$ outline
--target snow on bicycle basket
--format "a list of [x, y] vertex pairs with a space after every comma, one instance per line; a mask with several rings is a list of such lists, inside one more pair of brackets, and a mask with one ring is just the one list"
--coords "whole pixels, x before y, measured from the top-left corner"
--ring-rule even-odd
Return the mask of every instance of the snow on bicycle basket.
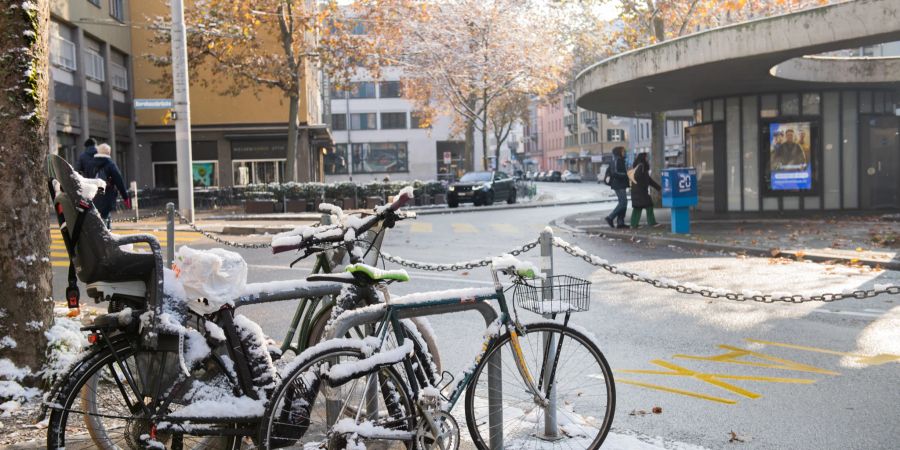
[[207, 314], [217, 311], [225, 304], [232, 304], [234, 299], [239, 297], [245, 288], [248, 268], [246, 263], [241, 256], [237, 253], [217, 248], [206, 250], [196, 250], [183, 245], [177, 252], [175, 260], [176, 272], [179, 280], [183, 284], [186, 295], [191, 300], [187, 304], [193, 310], [201, 314]]
[[515, 280], [514, 298], [517, 305], [522, 308], [538, 314], [546, 314], [567, 313], [585, 311], [589, 309], [591, 282], [586, 280], [566, 275], [558, 275], [550, 277], [531, 279], [519, 278]]

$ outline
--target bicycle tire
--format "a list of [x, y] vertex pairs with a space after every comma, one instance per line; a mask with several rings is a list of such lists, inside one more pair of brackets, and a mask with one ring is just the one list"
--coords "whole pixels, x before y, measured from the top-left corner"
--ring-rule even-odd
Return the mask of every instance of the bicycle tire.
[[[324, 383], [318, 373], [322, 365], [331, 365], [341, 357], [361, 359], [366, 357], [359, 348], [347, 345], [326, 345], [322, 350], [312, 348], [297, 357], [303, 360], [290, 362], [292, 366], [287, 372], [269, 400], [261, 423], [256, 441], [262, 449], [279, 448], [288, 446], [295, 447], [300, 439], [307, 439], [302, 448], [308, 447], [310, 439], [318, 439], [326, 436], [330, 430], [327, 417], [327, 406], [318, 402], [323, 384], [315, 384], [314, 392], [308, 392], [310, 383]], [[392, 417], [389, 422], [399, 424], [411, 432], [414, 431], [415, 421], [415, 407], [405, 381], [395, 367], [389, 366], [380, 369], [377, 373], [382, 400], [385, 404], [386, 416]], [[292, 391], [296, 392], [302, 388], [309, 396], [298, 399], [290, 396]], [[318, 414], [320, 421], [324, 420], [324, 425], [312, 426], [313, 414]], [[307, 416], [295, 417], [303, 414]], [[409, 448], [410, 443], [404, 445]]]
[[[563, 341], [557, 368], [557, 439], [540, 436], [544, 427], [544, 410], [535, 404], [511, 357], [514, 353], [508, 332], [494, 340], [476, 366], [466, 391], [465, 412], [467, 427], [476, 446], [480, 449], [490, 448], [490, 422], [487, 395], [487, 377], [485, 369], [496, 353], [505, 347], [506, 351], [500, 352], [501, 392], [492, 387], [494, 394], [500, 392], [503, 411], [499, 411], [503, 430], [502, 443], [504, 448], [518, 448], [536, 445], [540, 448], [555, 448], [557, 443], [564, 448], [599, 449], [611, 428], [615, 407], [615, 390], [612, 372], [604, 356], [591, 339], [581, 332], [554, 322], [526, 324], [519, 338], [523, 354], [535, 383], [539, 384], [543, 376], [540, 365], [532, 362], [543, 360], [540, 350], [546, 350], [543, 334], [548, 333]], [[593, 395], [601, 396], [598, 390], [605, 394], [605, 406], [588, 409], [585, 405]], [[582, 356], [590, 356], [595, 364], [583, 357], [572, 360], [575, 355], [566, 344], [576, 343], [583, 351]], [[570, 374], [561, 372], [571, 363], [575, 367], [578, 384], [571, 386]], [[600, 380], [603, 386], [591, 387], [590, 380]], [[514, 423], [514, 413], [522, 411], [522, 419]], [[512, 388], [510, 381], [519, 382]], [[598, 423], [597, 418], [601, 413], [603, 418]], [[591, 429], [597, 431], [591, 439]], [[526, 411], [527, 406], [534, 406], [530, 411]], [[486, 413], [479, 416], [477, 409]]]
[[[413, 339], [415, 360], [418, 365], [416, 372], [420, 385], [427, 380], [430, 385], [435, 386], [441, 380], [441, 363], [436, 338], [429, 327], [421, 327], [415, 319], [400, 321], [405, 325], [415, 327], [418, 333], [408, 330], [404, 336]], [[326, 328], [331, 316], [331, 306], [325, 313], [321, 314], [318, 320], [313, 325], [309, 334], [308, 348], [322, 341]]]
[[[135, 341], [125, 339], [111, 341], [112, 348], [104, 347], [87, 354], [61, 379], [50, 398], [50, 411], [47, 435], [47, 448], [96, 449], [140, 448], [137, 442], [141, 430], [134, 429], [143, 419], [132, 417], [126, 419], [124, 412], [120, 418], [107, 413], [98, 413], [98, 402], [97, 387], [100, 383], [103, 369], [110, 367], [118, 358], [126, 363], [144, 352]], [[185, 448], [209, 450], [238, 449], [241, 441], [234, 437], [197, 437], [196, 445], [185, 445]], [[79, 412], [72, 408], [76, 401], [81, 401], [81, 420], [69, 423], [73, 412]], [[125, 424], [111, 427], [102, 425], [101, 419], [118, 419]], [[109, 430], [120, 429], [125, 433], [118, 441], [110, 435]], [[67, 433], [83, 440], [80, 445], [66, 440]], [[117, 386], [112, 386], [111, 393], [105, 395], [123, 395]], [[94, 385], [93, 396], [87, 396], [83, 390]], [[84, 431], [78, 432], [79, 424], [83, 420]], [[131, 426], [132, 436], [126, 435]]]

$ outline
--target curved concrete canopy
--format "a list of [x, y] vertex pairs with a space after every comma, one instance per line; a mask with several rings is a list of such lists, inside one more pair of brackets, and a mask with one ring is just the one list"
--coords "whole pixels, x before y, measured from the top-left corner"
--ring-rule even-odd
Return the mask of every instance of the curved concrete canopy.
[[798, 58], [794, 58], [779, 64], [770, 69], [770, 74], [776, 77], [791, 80], [830, 83], [851, 83], [855, 82], [876, 83], [895, 83], [900, 82], [900, 57], [854, 58], [815, 56], [806, 56]]
[[769, 71], [781, 63], [807, 55], [900, 40], [900, 0], [856, 0], [709, 30], [625, 53], [602, 61], [582, 71], [576, 78], [575, 87], [578, 107], [609, 114], [631, 116], [648, 112], [690, 108], [699, 99], [771, 92], [855, 88], [900, 90], [900, 83], [896, 79], [879, 80], [868, 77], [846, 80], [836, 77], [798, 80], [773, 76]]

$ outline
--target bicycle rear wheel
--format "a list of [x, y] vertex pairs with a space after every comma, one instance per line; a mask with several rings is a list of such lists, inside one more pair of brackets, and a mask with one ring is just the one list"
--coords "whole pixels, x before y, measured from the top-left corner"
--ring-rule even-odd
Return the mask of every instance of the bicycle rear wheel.
[[[467, 389], [465, 406], [467, 426], [476, 445], [480, 449], [495, 448], [512, 449], [535, 448], [598, 449], [611, 428], [615, 405], [615, 392], [611, 369], [597, 346], [584, 334], [557, 323], [548, 322], [524, 326], [524, 331], [519, 337], [522, 353], [529, 373], [546, 397], [547, 380], [552, 376], [555, 395], [555, 406], [541, 407], [534, 399], [516, 365], [515, 352], [508, 332], [494, 341], [476, 367], [471, 381]], [[489, 386], [489, 378], [500, 379], [499, 385]], [[489, 410], [491, 401], [500, 408]], [[550, 425], [555, 414], [556, 426]]]
[[[142, 435], [149, 434], [153, 423], [143, 412], [141, 405], [154, 406], [163, 400], [166, 391], [171, 387], [177, 372], [159, 370], [162, 366], [177, 365], [177, 354], [170, 352], [141, 350], [132, 341], [122, 340], [112, 343], [115, 353], [108, 348], [92, 353], [60, 382], [64, 384], [50, 400], [51, 410], [47, 436], [48, 448], [87, 449], [143, 449]], [[156, 441], [170, 447], [177, 443], [181, 448], [199, 450], [222, 450], [235, 448], [239, 443], [235, 437], [209, 437], [161, 432]], [[123, 367], [129, 374], [140, 393], [134, 391], [124, 377]], [[122, 367], [117, 363], [117, 359], [122, 362]]]

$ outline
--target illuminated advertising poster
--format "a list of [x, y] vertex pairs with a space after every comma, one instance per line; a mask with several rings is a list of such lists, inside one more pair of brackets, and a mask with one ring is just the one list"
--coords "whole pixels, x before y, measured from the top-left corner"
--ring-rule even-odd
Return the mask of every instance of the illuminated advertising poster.
[[769, 182], [771, 191], [786, 191], [811, 190], [813, 185], [813, 166], [811, 156], [811, 122], [783, 122], [769, 124], [769, 149], [768, 154], [770, 177]]

